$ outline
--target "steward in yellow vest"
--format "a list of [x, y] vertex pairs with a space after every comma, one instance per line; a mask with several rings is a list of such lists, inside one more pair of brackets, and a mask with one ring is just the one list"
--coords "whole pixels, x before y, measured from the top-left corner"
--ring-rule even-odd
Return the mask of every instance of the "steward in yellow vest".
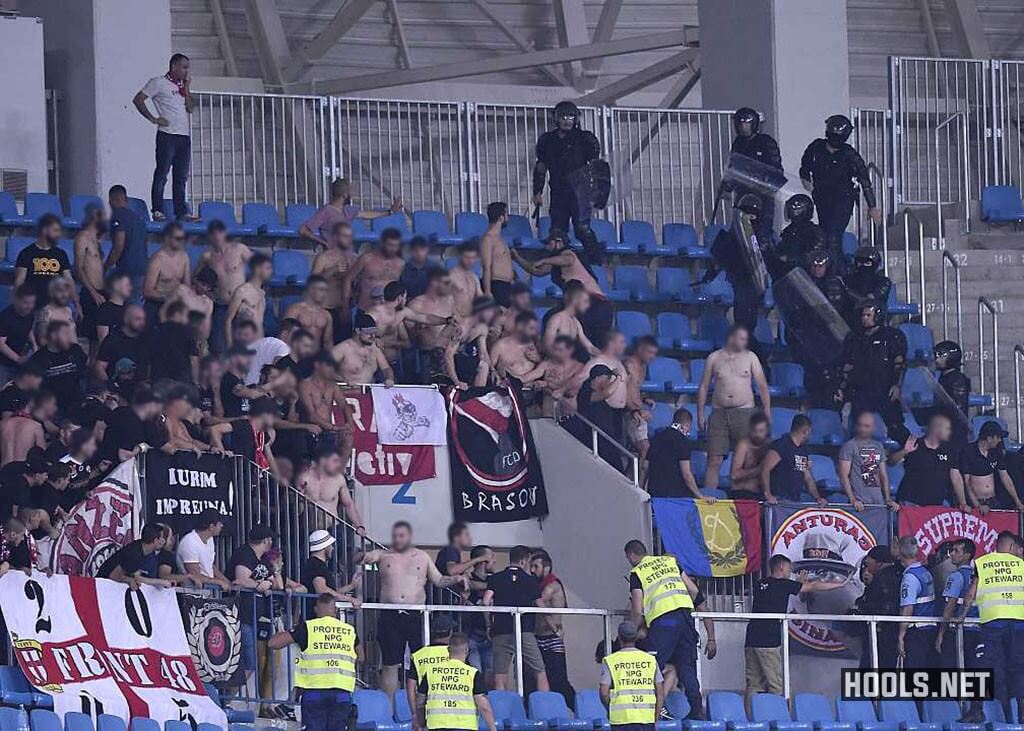
[[664, 685], [662, 673], [654, 656], [636, 647], [638, 628], [633, 621], [624, 621], [619, 626], [617, 635], [622, 649], [604, 657], [599, 691], [602, 699], [608, 708], [610, 726], [630, 726], [654, 729], [661, 710], [664, 698]]
[[420, 648], [411, 654], [409, 663], [406, 669], [406, 691], [410, 710], [423, 706], [423, 697], [418, 695], [417, 691], [420, 682], [425, 676], [427, 670], [430, 666], [449, 660], [449, 643], [454, 625], [451, 616], [447, 614], [436, 614], [431, 617], [430, 644]]
[[356, 710], [352, 696], [355, 687], [358, 640], [354, 628], [336, 616], [336, 597], [326, 593], [319, 596], [314, 606], [314, 617], [301, 622], [292, 630], [277, 633], [267, 641], [270, 649], [281, 649], [293, 643], [299, 646], [293, 678], [294, 686], [300, 690], [303, 731], [336, 731], [340, 729], [355, 728]]
[[486, 694], [486, 688], [481, 674], [466, 662], [469, 651], [468, 637], [461, 633], [452, 634], [449, 644], [449, 658], [444, 661], [427, 665], [418, 687], [420, 692], [427, 697], [422, 714], [419, 708], [415, 709], [417, 720], [416, 727], [436, 731], [478, 731], [478, 714], [485, 721], [488, 731], [496, 731], [494, 716]]
[[[1024, 673], [1017, 670], [1024, 665], [1024, 653], [1019, 639], [1024, 631], [1024, 544], [1021, 537], [1009, 531], [999, 533], [995, 551], [975, 559], [975, 575], [962, 605], [962, 613], [956, 618], [962, 620], [974, 604], [977, 608], [981, 624], [974, 668], [992, 670], [993, 696], [1002, 704], [1004, 713], [1011, 713], [1011, 696], [1017, 697], [1019, 707], [1024, 701]], [[970, 723], [984, 723], [986, 719], [981, 701], [972, 701], [969, 710], [961, 720]]]
[[697, 672], [697, 651], [699, 639], [692, 615], [698, 590], [697, 586], [681, 569], [675, 557], [670, 555], [658, 556], [650, 555], [645, 545], [639, 540], [631, 540], [624, 546], [625, 555], [632, 569], [629, 576], [632, 620], [638, 628], [646, 623], [646, 637], [641, 629], [639, 647], [655, 656], [664, 674], [666, 687], [675, 687], [678, 677], [692, 709], [687, 720], [704, 720], [703, 703]]

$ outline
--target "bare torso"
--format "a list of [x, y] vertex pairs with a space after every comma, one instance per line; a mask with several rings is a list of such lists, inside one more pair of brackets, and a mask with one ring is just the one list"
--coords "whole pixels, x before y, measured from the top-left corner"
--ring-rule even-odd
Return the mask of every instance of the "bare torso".
[[346, 482], [343, 474], [331, 476], [323, 474], [315, 467], [311, 467], [300, 475], [297, 481], [298, 488], [304, 495], [330, 514], [338, 516], [340, 511], [338, 506], [341, 490], [346, 488]]
[[364, 345], [352, 337], [335, 346], [332, 351], [332, 355], [338, 365], [339, 376], [342, 382], [349, 384], [361, 384], [374, 383], [378, 360], [377, 356], [379, 349], [375, 344]]
[[[542, 590], [542, 596], [545, 606], [553, 608], [567, 608], [567, 600], [563, 586], [560, 580], [556, 580]], [[561, 614], [538, 614], [536, 620], [536, 635], [544, 635], [561, 634], [562, 626]]]
[[83, 284], [87, 283], [95, 290], [102, 292], [104, 288], [104, 272], [102, 255], [97, 237], [90, 231], [83, 230], [77, 234], [74, 241], [75, 261], [77, 269], [76, 273], [79, 279], [84, 280]]
[[372, 306], [367, 312], [374, 320], [377, 327], [380, 345], [389, 363], [394, 363], [398, 358], [402, 348], [407, 347], [408, 337], [404, 323], [404, 317], [401, 312], [397, 311], [393, 305], [383, 303]]
[[[449, 318], [455, 315], [455, 302], [453, 297], [449, 296], [438, 298], [434, 298], [429, 295], [423, 295], [412, 300], [408, 306], [421, 314], [430, 314], [445, 318]], [[410, 331], [410, 336], [418, 347], [425, 349], [435, 349], [442, 346], [441, 335], [446, 325], [418, 325]]]
[[712, 404], [716, 408], [749, 408], [755, 405], [751, 382], [754, 354], [748, 350], [734, 353], [726, 349], [721, 349], [712, 354], [711, 359], [712, 376], [715, 382]]
[[302, 403], [308, 404], [308, 408], [312, 410], [313, 414], [305, 414], [306, 418], [313, 417], [322, 422], [331, 423], [332, 413], [337, 393], [337, 385], [332, 381], [323, 381], [318, 378], [310, 378], [302, 381], [299, 385], [300, 395], [303, 396]]
[[263, 325], [266, 306], [266, 295], [265, 290], [247, 282], [236, 290], [234, 297], [239, 298], [239, 306], [234, 322], [252, 321], [256, 326], [258, 333], [257, 337], [263, 337]]
[[313, 335], [318, 347], [326, 348], [333, 347], [334, 343], [327, 343], [325, 337], [326, 331], [331, 319], [331, 315], [326, 309], [301, 300], [293, 304], [286, 309], [284, 317], [298, 320], [302, 327]]
[[211, 247], [204, 257], [205, 264], [218, 275], [215, 297], [218, 303], [228, 305], [235, 291], [245, 283], [246, 267], [246, 262], [251, 255], [251, 251], [246, 245], [234, 242], [229, 242], [221, 250]]
[[[752, 469], [760, 466], [771, 447], [771, 442], [767, 441], [763, 444], [757, 446], [748, 440], [745, 440], [747, 448], [742, 463], [737, 466], [741, 469]], [[756, 475], [747, 479], [732, 480], [732, 489], [739, 490], [754, 493], [761, 493], [760, 478]]]
[[341, 296], [342, 281], [345, 274], [356, 260], [354, 252], [331, 246], [317, 254], [312, 265], [311, 273], [326, 278], [328, 286], [328, 296], [325, 304], [330, 310], [342, 307]]
[[386, 258], [376, 251], [371, 251], [362, 255], [363, 259], [362, 270], [359, 274], [357, 303], [359, 307], [364, 310], [368, 309], [372, 303], [372, 291], [376, 288], [382, 288], [391, 282], [398, 281], [404, 267], [404, 259], [400, 257]]
[[545, 333], [546, 338], [553, 339], [560, 336], [567, 336], [575, 341], [579, 340], [580, 335], [583, 331], [582, 327], [578, 319], [573, 315], [563, 310], [554, 313], [549, 317]]
[[456, 314], [461, 317], [468, 317], [472, 311], [472, 303], [474, 298], [482, 294], [480, 279], [471, 271], [456, 267], [450, 273]]
[[151, 258], [149, 264], [150, 269], [156, 272], [156, 280], [154, 288], [160, 301], [166, 300], [181, 284], [187, 283], [190, 266], [189, 256], [183, 251], [172, 251], [161, 248]]
[[36, 446], [43, 446], [43, 435], [42, 426], [34, 419], [28, 416], [20, 415], [13, 415], [4, 420], [0, 428], [0, 445], [2, 445], [2, 458], [0, 464], [5, 465], [11, 462], [25, 460], [30, 450]]
[[615, 380], [606, 403], [613, 408], [622, 408], [626, 407], [628, 388], [625, 367], [621, 361], [616, 358], [601, 354], [590, 360], [585, 366], [588, 374], [597, 365], [605, 365], [618, 376]]
[[426, 599], [425, 587], [430, 559], [425, 552], [417, 548], [411, 548], [403, 552], [385, 551], [381, 556], [378, 563], [381, 579], [381, 598], [383, 603], [412, 604], [424, 604]]
[[580, 281], [583, 285], [585, 290], [592, 295], [595, 295], [603, 299], [606, 298], [604, 294], [596, 280], [585, 267], [574, 252], [566, 252], [566, 256], [567, 264], [560, 265], [562, 280], [566, 282], [573, 280]]
[[489, 231], [481, 237], [480, 244], [481, 256], [485, 256], [485, 252], [489, 250], [491, 258], [491, 265], [490, 278], [497, 281], [510, 282], [514, 280], [514, 273], [511, 256], [508, 246], [500, 233], [493, 233]]
[[509, 375], [521, 380], [539, 364], [541, 359], [537, 346], [534, 342], [522, 343], [517, 338], [509, 336], [501, 339], [491, 348], [491, 356], [492, 364], [497, 373], [502, 376]]

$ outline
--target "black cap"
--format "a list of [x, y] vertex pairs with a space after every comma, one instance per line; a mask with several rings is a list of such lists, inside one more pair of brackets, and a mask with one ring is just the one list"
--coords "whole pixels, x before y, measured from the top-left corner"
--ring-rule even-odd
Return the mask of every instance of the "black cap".
[[608, 366], [601, 364], [592, 367], [588, 377], [592, 379], [597, 377], [606, 375], [611, 376], [615, 376], [614, 372]]
[[249, 530], [247, 539], [251, 543], [255, 543], [266, 539], [275, 537], [275, 533], [268, 526], [261, 524], [256, 524]]
[[218, 232], [227, 231], [226, 226], [223, 221], [219, 219], [215, 219], [210, 222], [207, 226], [207, 234]]
[[249, 416], [262, 416], [268, 414], [278, 413], [278, 408], [276, 402], [272, 399], [268, 397], [262, 397], [250, 402]]
[[49, 462], [46, 458], [43, 449], [34, 446], [28, 453], [25, 461], [27, 466], [26, 473], [31, 474], [40, 474], [48, 471], [49, 467]]
[[226, 523], [228, 518], [215, 508], [207, 508], [200, 512], [196, 517], [195, 524], [196, 528], [205, 528], [217, 523]]
[[999, 422], [992, 420], [988, 420], [980, 427], [979, 434], [979, 438], [983, 439], [995, 436], [1005, 438], [1009, 436], [1009, 432], [1004, 429]]
[[870, 558], [880, 563], [892, 563], [893, 559], [890, 548], [887, 546], [875, 546], [867, 552], [866, 557]]
[[365, 312], [360, 311], [355, 315], [353, 326], [355, 330], [375, 329], [377, 326], [375, 319], [370, 315]]
[[247, 346], [240, 343], [235, 343], [228, 351], [228, 356], [245, 355], [255, 355], [255, 351]]

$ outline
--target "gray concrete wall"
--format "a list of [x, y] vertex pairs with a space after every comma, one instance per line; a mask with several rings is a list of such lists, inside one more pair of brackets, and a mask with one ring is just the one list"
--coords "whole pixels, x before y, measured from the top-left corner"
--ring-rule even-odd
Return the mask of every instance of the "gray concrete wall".
[[34, 18], [0, 17], [0, 65], [8, 71], [0, 76], [0, 97], [3, 101], [0, 117], [0, 168], [27, 171], [27, 186], [29, 191], [46, 191], [48, 183], [43, 34], [43, 27]]

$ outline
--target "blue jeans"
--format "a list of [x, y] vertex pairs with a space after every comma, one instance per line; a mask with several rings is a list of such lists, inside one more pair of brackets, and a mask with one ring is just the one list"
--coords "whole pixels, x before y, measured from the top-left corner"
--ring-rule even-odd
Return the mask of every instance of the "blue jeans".
[[493, 672], [493, 653], [491, 641], [487, 639], [476, 639], [469, 637], [469, 652], [467, 660], [468, 664], [475, 668], [480, 672], [489, 673]]
[[350, 727], [355, 729], [355, 722], [356, 710], [351, 701], [352, 695], [346, 691], [334, 690], [303, 690], [300, 701], [302, 731], [343, 731]]
[[255, 629], [251, 622], [242, 622], [241, 627], [242, 662], [243, 669], [248, 673], [254, 672], [257, 668], [257, 659]]
[[191, 139], [189, 135], [179, 135], [158, 131], [156, 136], [155, 157], [155, 164], [151, 193], [152, 212], [163, 212], [164, 191], [168, 173], [172, 173], [172, 196], [174, 204], [174, 215], [178, 220], [186, 216], [186, 184], [189, 176]]
[[214, 303], [211, 319], [210, 352], [219, 355], [227, 351], [225, 327], [227, 320], [228, 306], [218, 303]]

